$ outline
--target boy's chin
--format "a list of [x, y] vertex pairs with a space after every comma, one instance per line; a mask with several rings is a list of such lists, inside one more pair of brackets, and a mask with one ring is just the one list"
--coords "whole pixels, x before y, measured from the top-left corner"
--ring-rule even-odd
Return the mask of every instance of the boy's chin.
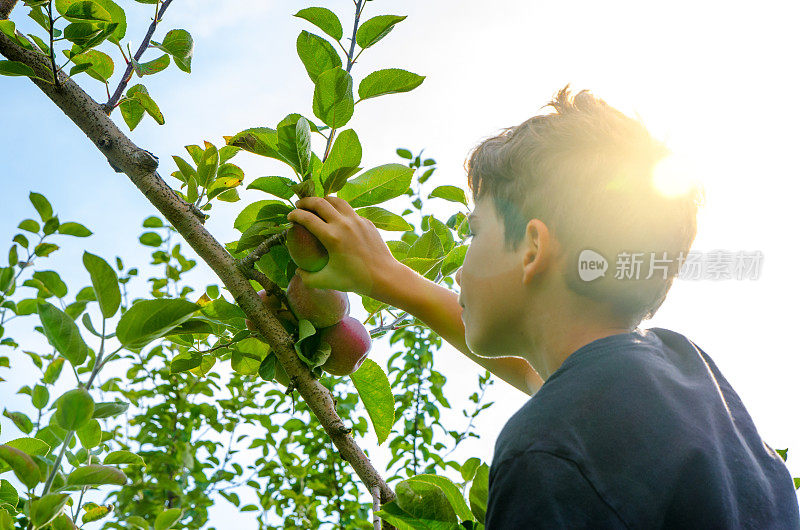
[[500, 352], [493, 348], [492, 341], [490, 340], [482, 340], [482, 338], [472, 337], [471, 338], [468, 330], [465, 335], [465, 341], [470, 351], [474, 354], [480, 357], [489, 358], [508, 356], [508, 353]]

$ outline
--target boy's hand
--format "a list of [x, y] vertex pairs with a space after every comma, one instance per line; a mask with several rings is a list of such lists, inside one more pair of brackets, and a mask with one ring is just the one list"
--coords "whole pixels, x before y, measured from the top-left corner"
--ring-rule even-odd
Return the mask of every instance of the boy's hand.
[[298, 268], [297, 272], [305, 284], [311, 287], [332, 289], [357, 293], [375, 298], [383, 290], [385, 279], [391, 277], [391, 270], [399, 264], [392, 254], [373, 223], [357, 214], [353, 208], [344, 200], [338, 197], [326, 196], [325, 198], [315, 197], [300, 198], [295, 204], [297, 208], [288, 214], [288, 220], [302, 225], [318, 238], [328, 251], [329, 261], [323, 269], [317, 272], [310, 272]]

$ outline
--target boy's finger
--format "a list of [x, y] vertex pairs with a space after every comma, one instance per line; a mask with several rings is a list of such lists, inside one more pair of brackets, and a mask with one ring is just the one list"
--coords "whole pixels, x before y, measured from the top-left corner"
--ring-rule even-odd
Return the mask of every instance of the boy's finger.
[[287, 215], [287, 219], [292, 222], [298, 223], [306, 228], [324, 244], [329, 240], [330, 232], [329, 225], [316, 214], [307, 210], [298, 208], [292, 211]]
[[340, 213], [345, 216], [353, 216], [357, 214], [351, 205], [345, 200], [335, 196], [326, 196], [325, 199]]
[[319, 197], [304, 197], [295, 202], [296, 207], [314, 212], [327, 222], [331, 222], [339, 218], [341, 214], [327, 201]]

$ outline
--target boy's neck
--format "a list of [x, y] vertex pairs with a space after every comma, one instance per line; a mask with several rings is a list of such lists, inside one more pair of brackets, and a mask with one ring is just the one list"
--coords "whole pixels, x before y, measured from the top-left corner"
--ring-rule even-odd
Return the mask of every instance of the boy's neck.
[[613, 335], [632, 332], [629, 328], [607, 326], [567, 326], [561, 327], [555, 326], [547, 329], [547, 331], [537, 342], [537, 348], [527, 359], [541, 377], [545, 381], [557, 370], [570, 355], [582, 347], [597, 340]]

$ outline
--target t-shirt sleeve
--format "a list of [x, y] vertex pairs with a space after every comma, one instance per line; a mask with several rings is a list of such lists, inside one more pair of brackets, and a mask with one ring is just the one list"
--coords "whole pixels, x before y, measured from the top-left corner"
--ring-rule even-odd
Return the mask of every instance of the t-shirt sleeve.
[[528, 451], [502, 463], [492, 471], [490, 478], [486, 522], [486, 530], [548, 528], [568, 528], [572, 529], [595, 528], [626, 528], [628, 527], [602, 498], [582, 473], [576, 464], [570, 460], [547, 452], [537, 451]]

